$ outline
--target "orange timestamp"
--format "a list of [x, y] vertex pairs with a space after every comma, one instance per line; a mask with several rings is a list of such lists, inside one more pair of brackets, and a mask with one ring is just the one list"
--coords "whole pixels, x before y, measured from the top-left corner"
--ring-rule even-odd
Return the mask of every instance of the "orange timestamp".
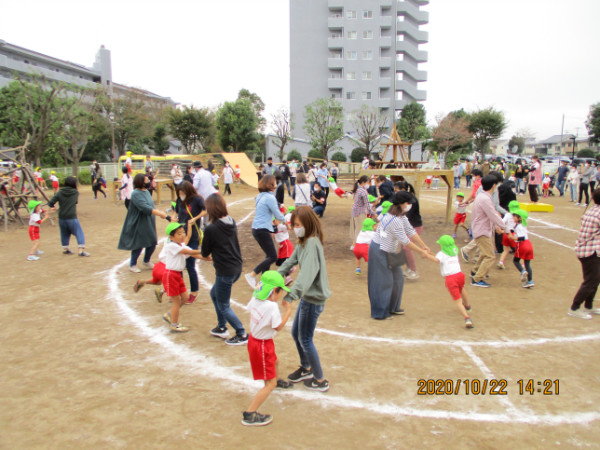
[[[417, 382], [417, 395], [457, 395], [461, 394], [468, 395], [508, 395], [509, 382], [505, 379], [419, 379]], [[549, 380], [519, 379], [517, 382], [519, 395], [523, 395], [527, 394], [532, 395], [536, 393], [543, 395], [559, 395], [559, 380]]]

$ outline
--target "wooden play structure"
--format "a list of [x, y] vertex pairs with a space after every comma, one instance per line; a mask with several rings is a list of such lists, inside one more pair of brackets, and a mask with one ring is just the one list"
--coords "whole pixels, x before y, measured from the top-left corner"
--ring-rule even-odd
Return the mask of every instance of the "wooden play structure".
[[[0, 159], [11, 162], [13, 167], [6, 171], [0, 174], [0, 208], [1, 218], [4, 224], [4, 231], [7, 231], [9, 222], [16, 223], [20, 225], [25, 225], [29, 222], [23, 218], [22, 213], [26, 218], [30, 214], [27, 205], [30, 200], [42, 200], [47, 203], [49, 200], [39, 185], [31, 167], [25, 160], [25, 152], [29, 139], [28, 135], [25, 142], [22, 146], [4, 150], [0, 150]], [[21, 174], [16, 181], [15, 174]]]

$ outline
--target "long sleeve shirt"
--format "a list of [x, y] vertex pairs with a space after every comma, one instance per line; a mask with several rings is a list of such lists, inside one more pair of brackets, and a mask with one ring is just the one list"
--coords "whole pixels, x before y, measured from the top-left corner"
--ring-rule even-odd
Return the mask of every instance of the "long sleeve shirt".
[[475, 238], [482, 236], [492, 237], [493, 233], [493, 227], [498, 227], [505, 229], [505, 225], [501, 218], [498, 214], [491, 196], [489, 192], [483, 191], [476, 198], [473, 204], [471, 215], [471, 224], [473, 236]]
[[268, 192], [262, 192], [257, 197], [255, 201], [256, 207], [255, 215], [252, 226], [253, 229], [266, 229], [273, 230], [273, 218], [283, 222], [285, 218], [278, 207], [278, 203], [274, 195]]
[[583, 258], [595, 255], [600, 256], [600, 205], [594, 205], [582, 216], [582, 223], [576, 243], [575, 248], [575, 253], [578, 258]]

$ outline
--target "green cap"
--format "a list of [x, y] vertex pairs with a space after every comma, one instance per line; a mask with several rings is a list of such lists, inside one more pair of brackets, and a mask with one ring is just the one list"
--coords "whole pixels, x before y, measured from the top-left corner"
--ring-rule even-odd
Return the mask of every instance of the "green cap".
[[34, 212], [36, 207], [42, 203], [41, 201], [34, 200], [30, 200], [28, 203], [27, 207], [30, 213], [32, 213]]
[[513, 213], [518, 210], [520, 209], [520, 204], [518, 201], [514, 200], [510, 202], [509, 202], [508, 206], [509, 212]]
[[288, 207], [287, 213], [290, 213], [296, 209], [295, 206], [292, 206]]
[[277, 287], [281, 288], [288, 292], [291, 290], [285, 286], [285, 281], [282, 275], [276, 271], [270, 270], [263, 273], [255, 291], [254, 292], [254, 297], [261, 300], [266, 300], [269, 296], [272, 290]]
[[461, 196], [459, 197], [465, 198], [465, 196], [463, 192], [459, 192], [455, 195], [457, 196]]
[[454, 239], [449, 235], [442, 235], [437, 242], [441, 247], [442, 252], [449, 256], [458, 256], [458, 248], [456, 247]]
[[369, 204], [370, 203], [374, 202], [378, 199], [377, 198], [369, 194], [368, 197]]
[[328, 180], [329, 182], [334, 183], [335, 183], [335, 179], [333, 177], [329, 177]]
[[373, 219], [369, 218], [366, 218], [363, 222], [362, 227], [362, 231], [372, 231], [374, 226], [376, 223]]
[[387, 214], [390, 207], [393, 205], [392, 202], [388, 201], [384, 201], [381, 206], [382, 206], [382, 214]]
[[183, 224], [176, 222], [172, 222], [167, 225], [165, 232], [167, 236], [170, 236], [173, 232], [179, 228], [184, 226]]
[[523, 226], [527, 226], [528, 212], [522, 209], [519, 209], [515, 211], [514, 210], [513, 215], [518, 215], [521, 219]]

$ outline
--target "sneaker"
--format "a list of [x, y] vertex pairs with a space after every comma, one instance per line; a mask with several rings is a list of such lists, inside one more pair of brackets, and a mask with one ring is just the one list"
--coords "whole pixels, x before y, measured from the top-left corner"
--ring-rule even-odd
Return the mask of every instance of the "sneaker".
[[577, 202], [578, 203], [573, 204], [576, 206], [580, 206], [581, 204]]
[[64, 255], [70, 255], [74, 253], [69, 250], [70, 249], [65, 249], [63, 252]]
[[248, 336], [247, 334], [243, 336], [237, 335], [231, 338], [226, 340], [225, 342], [227, 345], [236, 346], [246, 345], [248, 340]]
[[152, 270], [154, 266], [154, 263], [150, 262], [144, 262], [141, 266], [147, 269]]
[[33, 255], [28, 255], [27, 260], [30, 261], [35, 261], [41, 259], [37, 256]]
[[535, 286], [534, 282], [533, 281], [529, 281], [525, 283], [521, 286], [524, 288], [531, 288]]
[[279, 389], [286, 390], [292, 388], [293, 388], [293, 383], [290, 382], [282, 379], [278, 379], [277, 382], [276, 388]]
[[521, 273], [521, 280], [524, 284], [525, 283], [528, 281], [528, 272], [524, 270]]
[[497, 268], [501, 270], [504, 270], [505, 268], [505, 266], [503, 262], [501, 261], [500, 260], [497, 264]]
[[355, 273], [357, 274], [355, 275], [360, 275], [362, 273], [360, 268], [356, 268]]
[[600, 315], [600, 308], [593, 308], [591, 309], [585, 308], [584, 311], [592, 315]]
[[172, 323], [170, 327], [170, 332], [175, 333], [184, 333], [189, 331], [189, 328], [184, 326], [179, 323]]
[[85, 251], [80, 251], [82, 252], [78, 253], [78, 256], [83, 257], [90, 257], [91, 255], [91, 254]]
[[355, 246], [353, 245], [351, 245], [349, 249], [352, 251], [353, 251]]
[[313, 378], [312, 370], [310, 369], [306, 369], [300, 366], [297, 370], [287, 376], [288, 380], [294, 383]]
[[[476, 271], [472, 270], [471, 270], [470, 275], [473, 283], [474, 281], [473, 279], [476, 274]], [[489, 279], [490, 278], [489, 274], [485, 276], [485, 279]]]
[[470, 313], [472, 311], [472, 307], [470, 304], [468, 307], [463, 304], [463, 306], [464, 306], [467, 313]]
[[460, 252], [462, 258], [465, 262], [469, 262], [469, 258], [465, 251], [464, 252], [464, 248], [462, 248], [461, 247]]
[[243, 418], [241, 423], [245, 426], [264, 426], [270, 424], [273, 420], [271, 415], [263, 415], [257, 412], [243, 412]]
[[471, 240], [473, 239], [473, 235], [471, 230], [469, 230], [471, 229], [467, 230], [468, 235]]
[[210, 329], [210, 334], [216, 337], [223, 338], [223, 339], [227, 338], [231, 335], [230, 334], [226, 327], [216, 327], [211, 330]]
[[190, 294], [188, 300], [184, 303], [187, 304], [193, 304], [197, 297], [196, 295]]
[[465, 321], [465, 327], [468, 329], [473, 328], [473, 324], [471, 319], [470, 318], [466, 318]]
[[254, 289], [255, 289], [256, 285], [256, 279], [250, 274], [245, 274], [245, 279], [250, 286]]
[[158, 303], [162, 303], [162, 298], [164, 293], [160, 288], [156, 288], [154, 292], [155, 294], [156, 299]]
[[592, 319], [592, 315], [584, 310], [580, 309], [576, 310], [569, 309], [568, 311], [568, 315], [574, 317], [583, 319], [587, 320], [591, 320]]
[[313, 376], [312, 378], [304, 380], [304, 386], [312, 390], [316, 390], [321, 392], [325, 392], [329, 390], [329, 384], [327, 380], [325, 378], [322, 382], [318, 382]]
[[140, 291], [139, 290], [145, 285], [145, 282], [141, 280], [138, 280], [135, 284], [133, 289], [135, 294], [136, 293]]
[[457, 235], [458, 234], [454, 233], [452, 234], [452, 238], [456, 239]]
[[44, 251], [38, 250], [36, 250], [35, 253], [35, 255], [43, 255], [44, 253]]
[[391, 311], [391, 314], [396, 315], [404, 315], [405, 311], [402, 309], [400, 309], [396, 311]]
[[168, 312], [163, 315], [163, 320], [169, 324], [171, 325], [172, 323], [170, 312]]
[[419, 277], [418, 273], [410, 269], [407, 269], [405, 273], [406, 278], [410, 280], [415, 280], [419, 278]]
[[491, 287], [491, 284], [488, 283], [482, 280], [483, 281], [476, 282], [474, 279], [471, 284], [473, 286], [485, 288], [487, 288]]

